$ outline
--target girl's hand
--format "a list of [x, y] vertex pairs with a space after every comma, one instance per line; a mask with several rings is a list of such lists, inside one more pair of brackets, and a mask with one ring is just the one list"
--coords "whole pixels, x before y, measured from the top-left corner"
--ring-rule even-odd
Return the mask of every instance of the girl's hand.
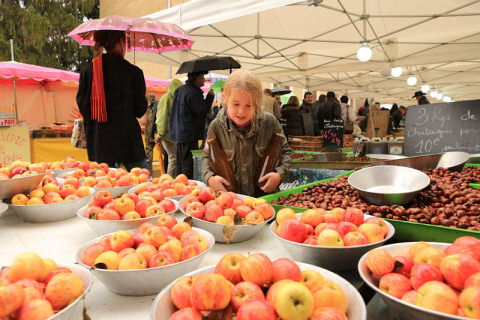
[[207, 182], [209, 186], [213, 188], [216, 191], [226, 191], [228, 190], [224, 187], [226, 186], [230, 186], [230, 184], [227, 180], [220, 176], [216, 175], [210, 177]]
[[281, 180], [280, 174], [276, 172], [272, 172], [265, 175], [261, 178], [259, 180], [259, 184], [266, 183], [261, 188], [264, 192], [269, 193], [273, 192], [277, 187], [280, 184]]

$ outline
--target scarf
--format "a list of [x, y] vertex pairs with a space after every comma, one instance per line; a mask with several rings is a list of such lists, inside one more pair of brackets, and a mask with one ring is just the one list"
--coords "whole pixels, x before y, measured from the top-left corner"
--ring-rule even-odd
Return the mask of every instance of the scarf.
[[91, 119], [96, 120], [100, 123], [106, 123], [107, 121], [106, 103], [104, 85], [103, 66], [102, 62], [103, 58], [103, 54], [101, 54], [93, 59], [93, 68], [92, 81], [91, 96], [90, 100], [91, 104]]

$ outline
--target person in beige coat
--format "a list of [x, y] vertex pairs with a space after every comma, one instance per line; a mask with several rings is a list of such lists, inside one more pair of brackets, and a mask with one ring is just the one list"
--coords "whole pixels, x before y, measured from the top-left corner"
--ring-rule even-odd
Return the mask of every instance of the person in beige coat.
[[272, 91], [267, 88], [263, 90], [263, 98], [262, 105], [261, 109], [265, 112], [271, 113], [272, 114], [278, 119], [280, 119], [281, 115], [280, 106], [272, 95]]
[[[262, 104], [263, 94], [260, 80], [251, 72], [240, 69], [231, 74], [225, 83], [224, 94], [225, 107], [219, 113], [209, 126], [207, 138], [215, 137], [224, 151], [235, 178], [237, 186], [236, 193], [248, 195], [257, 197], [275, 191], [282, 180], [286, 178], [291, 164], [292, 153], [278, 121], [275, 116], [260, 109]], [[263, 186], [259, 187], [254, 179], [261, 160], [272, 139], [277, 134], [282, 134], [281, 155], [279, 163], [273, 172], [265, 174], [258, 182]], [[203, 152], [201, 168], [204, 181], [215, 190], [225, 190], [229, 183], [225, 178], [215, 174], [210, 167], [211, 159], [208, 144]]]

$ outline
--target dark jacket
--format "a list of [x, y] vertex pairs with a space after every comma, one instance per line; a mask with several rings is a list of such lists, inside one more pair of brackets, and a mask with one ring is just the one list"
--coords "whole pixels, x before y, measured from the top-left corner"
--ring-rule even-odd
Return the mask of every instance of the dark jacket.
[[318, 100], [313, 103], [313, 108], [312, 106], [315, 124], [315, 135], [319, 135], [320, 131], [324, 129], [324, 124], [323, 111], [322, 107], [324, 102]]
[[[261, 111], [257, 113], [248, 131], [245, 135], [241, 134], [227, 117], [225, 108], [222, 108], [216, 117], [209, 126], [208, 133], [209, 138], [215, 137], [224, 151], [234, 175], [237, 183], [237, 193], [253, 196], [259, 196], [264, 194], [259, 188], [255, 186], [254, 178], [261, 160], [270, 142], [276, 133], [282, 133], [281, 127], [278, 121], [273, 114]], [[275, 170], [280, 175], [282, 180], [286, 179], [290, 167], [292, 154], [286, 138], [283, 138], [281, 153], [281, 159]], [[210, 153], [206, 147], [203, 152], [201, 165], [202, 175], [205, 182], [214, 174], [210, 167]]]
[[424, 96], [422, 96], [418, 101], [418, 105], [426, 104], [430, 104], [429, 100]]
[[313, 104], [309, 103], [307, 103], [304, 101], [300, 107], [303, 122], [304, 134], [307, 136], [315, 136], [315, 118], [313, 112]]
[[146, 158], [142, 140], [140, 126], [137, 119], [143, 116], [146, 111], [147, 103], [145, 96], [146, 90], [143, 71], [118, 55], [110, 54], [103, 54], [103, 69], [107, 116], [107, 123], [99, 123], [95, 120], [91, 120], [91, 112], [90, 101], [92, 81], [93, 63], [89, 64], [81, 70], [78, 91], [76, 98], [77, 104], [84, 119], [84, 124], [87, 141], [87, 149], [89, 161], [126, 163], [140, 161]]
[[285, 135], [304, 136], [303, 120], [302, 115], [300, 109], [297, 105], [291, 104], [287, 104], [282, 106], [281, 113], [281, 118], [286, 120], [286, 125], [285, 130]]
[[403, 117], [402, 112], [401, 114], [400, 110], [396, 110], [392, 115], [391, 117], [392, 117], [393, 126], [394, 128], [398, 128], [400, 127], [400, 123]]
[[203, 91], [191, 81], [187, 80], [185, 85], [180, 87], [175, 93], [173, 100], [170, 118], [169, 121], [169, 135], [172, 140], [179, 143], [185, 143], [199, 140], [204, 138], [204, 131], [205, 121], [207, 113], [210, 109], [214, 99], [214, 95], [208, 94], [204, 100], [203, 95]]
[[157, 132], [156, 118], [157, 114], [158, 106], [159, 101], [156, 101], [153, 106], [152, 110], [153, 120], [152, 127], [150, 133], [151, 138], [154, 139]]
[[321, 108], [323, 112], [324, 120], [325, 121], [330, 121], [336, 119], [342, 119], [341, 116], [341, 106], [339, 102], [335, 100], [327, 100], [322, 106]]

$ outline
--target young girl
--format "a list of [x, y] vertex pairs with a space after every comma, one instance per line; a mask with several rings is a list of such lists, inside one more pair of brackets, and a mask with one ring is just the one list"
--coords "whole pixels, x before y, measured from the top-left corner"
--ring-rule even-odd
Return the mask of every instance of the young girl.
[[[257, 181], [253, 181], [261, 160], [273, 137], [282, 133], [282, 129], [276, 118], [271, 114], [260, 111], [263, 98], [262, 88], [260, 80], [250, 72], [240, 69], [231, 74], [225, 84], [223, 96], [225, 107], [221, 109], [217, 116], [211, 123], [208, 130], [207, 139], [215, 138], [224, 152], [235, 177], [237, 188], [234, 192], [257, 197], [264, 194], [273, 192], [287, 175], [291, 162], [291, 152], [286, 139], [283, 135], [281, 150], [275, 150], [281, 154], [280, 160], [274, 171], [266, 174]], [[225, 190], [230, 184], [225, 178], [217, 175], [210, 168], [211, 157], [208, 144], [203, 152], [202, 163], [202, 176], [209, 186], [216, 190]]]

